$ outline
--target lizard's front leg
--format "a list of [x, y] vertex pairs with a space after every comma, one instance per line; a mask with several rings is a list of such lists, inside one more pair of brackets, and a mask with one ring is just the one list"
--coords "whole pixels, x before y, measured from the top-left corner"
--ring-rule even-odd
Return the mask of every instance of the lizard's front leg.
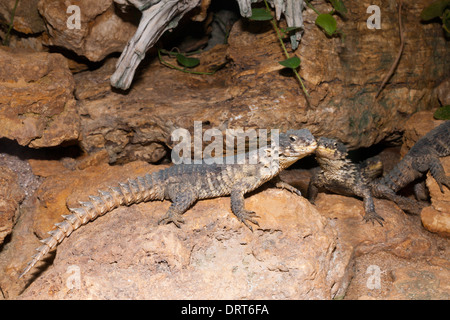
[[247, 177], [240, 180], [236, 183], [233, 186], [230, 194], [231, 198], [231, 209], [232, 211], [240, 221], [252, 231], [253, 231], [252, 226], [247, 222], [250, 222], [258, 226], [260, 224], [254, 219], [259, 217], [252, 211], [247, 211], [244, 206], [244, 197], [245, 193], [251, 191], [255, 189], [254, 187], [257, 183], [257, 177]]
[[363, 218], [365, 222], [371, 221], [374, 225], [374, 221], [378, 222], [382, 227], [384, 219], [381, 216], [376, 213], [372, 195], [369, 189], [364, 188], [362, 192], [360, 194], [358, 191], [357, 195], [363, 198], [364, 204], [365, 214]]
[[198, 197], [197, 192], [194, 191], [191, 185], [176, 185], [170, 186], [169, 184], [168, 188], [169, 188], [168, 192], [169, 198], [173, 201], [167, 212], [163, 218], [159, 220], [158, 225], [167, 224], [173, 222], [176, 226], [180, 228], [180, 224], [185, 222], [181, 215], [185, 212], [197, 201]]
[[311, 204], [315, 204], [315, 201], [317, 197], [319, 190], [320, 187], [323, 187], [324, 183], [323, 182], [324, 180], [323, 175], [323, 171], [322, 171], [315, 173], [311, 178], [308, 187], [307, 194], [307, 198]]

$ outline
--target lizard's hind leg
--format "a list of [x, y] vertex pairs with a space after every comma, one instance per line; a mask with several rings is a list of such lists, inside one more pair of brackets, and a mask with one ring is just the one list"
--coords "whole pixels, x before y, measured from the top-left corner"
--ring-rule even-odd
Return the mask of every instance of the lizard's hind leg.
[[397, 195], [393, 190], [382, 184], [376, 183], [372, 185], [371, 191], [373, 195], [378, 198], [385, 199], [392, 201], [398, 205], [402, 210], [407, 212], [411, 214], [418, 215], [424, 206], [418, 201], [399, 195]]
[[430, 167], [430, 172], [433, 177], [436, 181], [442, 193], [444, 193], [443, 186], [441, 185], [445, 185], [449, 190], [450, 188], [450, 176], [446, 176], [445, 171], [441, 163], [438, 158], [434, 158], [431, 160]]

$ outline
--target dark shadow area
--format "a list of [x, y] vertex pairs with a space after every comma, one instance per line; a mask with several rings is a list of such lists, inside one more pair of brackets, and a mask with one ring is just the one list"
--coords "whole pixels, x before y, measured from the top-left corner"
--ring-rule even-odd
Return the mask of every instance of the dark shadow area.
[[137, 27], [138, 27], [142, 14], [137, 8], [131, 5], [126, 6], [122, 7], [116, 3], [114, 3], [114, 13], [124, 21], [132, 24]]
[[0, 244], [0, 253], [1, 253], [5, 246], [10, 242], [12, 237], [12, 233], [10, 233], [4, 238], [3, 243]]
[[[73, 51], [59, 46], [49, 46], [48, 48], [48, 52], [51, 53], [58, 53], [62, 55], [66, 58], [80, 64], [86, 65], [88, 69], [87, 70], [91, 71], [95, 70], [99, 68], [103, 65], [106, 58], [102, 60], [97, 62], [93, 62], [89, 60], [85, 57], [77, 54]], [[77, 71], [71, 70], [72, 73], [78, 73]], [[82, 70], [81, 72], [85, 71], [86, 70]]]
[[31, 277], [27, 280], [26, 284], [19, 294], [20, 295], [42, 274], [52, 265], [54, 260], [56, 256], [56, 250], [53, 250], [46, 254], [44, 258], [39, 261], [40, 264], [37, 268], [36, 266], [31, 270], [29, 271], [31, 275]]
[[5, 153], [17, 157], [21, 160], [35, 159], [40, 160], [59, 160], [63, 158], [76, 158], [80, 157], [83, 153], [82, 149], [77, 145], [72, 144], [68, 143], [70, 145], [64, 146], [48, 147], [46, 148], [34, 149], [19, 145], [16, 141], [4, 138], [0, 138], [0, 153]]

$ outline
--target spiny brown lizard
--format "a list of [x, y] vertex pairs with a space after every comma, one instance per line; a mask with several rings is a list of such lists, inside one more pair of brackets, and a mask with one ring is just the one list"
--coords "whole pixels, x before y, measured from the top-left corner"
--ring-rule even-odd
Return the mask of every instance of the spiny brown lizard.
[[376, 213], [372, 195], [370, 188], [370, 181], [382, 173], [382, 165], [380, 161], [372, 161], [358, 165], [352, 162], [348, 157], [347, 149], [344, 144], [334, 139], [322, 137], [317, 140], [316, 159], [320, 166], [321, 170], [312, 176], [309, 184], [307, 198], [313, 204], [321, 186], [328, 190], [335, 193], [347, 195], [356, 196], [363, 198], [365, 211], [364, 220], [366, 221], [378, 222], [382, 227], [384, 219]]
[[[259, 149], [251, 154], [246, 154], [246, 159], [265, 152], [266, 156], [258, 156], [257, 161], [240, 164], [235, 161], [231, 164], [224, 160], [219, 164], [215, 163], [209, 164], [179, 164], [136, 179], [130, 179], [125, 183], [120, 183], [114, 187], [110, 187], [108, 191], [99, 191], [99, 196], [89, 196], [90, 201], [80, 203], [80, 207], [70, 209], [71, 215], [63, 215], [64, 220], [56, 224], [54, 229], [49, 232], [50, 237], [42, 240], [43, 245], [37, 248], [37, 252], [19, 277], [24, 275], [40, 260], [74, 231], [89, 222], [121, 205], [131, 205], [145, 201], [160, 200], [168, 200], [173, 201], [167, 212], [158, 224], [173, 222], [178, 228], [183, 221], [182, 215], [198, 200], [231, 195], [231, 209], [238, 219], [251, 230], [250, 222], [259, 225], [255, 218], [259, 218], [254, 212], [246, 210], [244, 206], [244, 195], [254, 190], [264, 183], [277, 176], [281, 171], [307, 155], [313, 153], [317, 146], [314, 136], [306, 129], [288, 131], [279, 135], [278, 148], [275, 143], [269, 147]], [[279, 181], [276, 186], [300, 194], [298, 190], [286, 183]]]
[[397, 195], [396, 193], [412, 182], [415, 181], [429, 172], [439, 185], [441, 192], [443, 192], [443, 185], [450, 189], [450, 176], [446, 176], [444, 169], [439, 159], [441, 157], [445, 157], [450, 155], [450, 121], [446, 121], [435, 128], [419, 139], [404, 157], [392, 170], [382, 177], [372, 183], [372, 192], [376, 197], [389, 199], [394, 201], [404, 210], [414, 214], [418, 214], [423, 206], [418, 202], [408, 198]]

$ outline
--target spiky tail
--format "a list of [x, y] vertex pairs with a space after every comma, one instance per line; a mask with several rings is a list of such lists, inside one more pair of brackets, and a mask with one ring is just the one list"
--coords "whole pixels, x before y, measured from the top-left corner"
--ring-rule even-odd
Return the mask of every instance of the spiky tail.
[[144, 177], [139, 177], [135, 180], [129, 179], [127, 183], [119, 183], [118, 187], [109, 187], [109, 191], [103, 191], [99, 190], [99, 196], [89, 196], [90, 201], [86, 202], [79, 202], [81, 207], [73, 208], [69, 208], [71, 215], [62, 215], [63, 221], [55, 224], [56, 228], [49, 232], [50, 237], [40, 240], [44, 245], [36, 249], [38, 253], [34, 255], [24, 270], [20, 275], [19, 278], [23, 277], [26, 273], [32, 269], [34, 265], [44, 257], [48, 252], [54, 248], [73, 232], [81, 226], [114, 209], [122, 205], [129, 205], [151, 200], [163, 200], [164, 195], [161, 188], [155, 180], [156, 176], [147, 173]]

